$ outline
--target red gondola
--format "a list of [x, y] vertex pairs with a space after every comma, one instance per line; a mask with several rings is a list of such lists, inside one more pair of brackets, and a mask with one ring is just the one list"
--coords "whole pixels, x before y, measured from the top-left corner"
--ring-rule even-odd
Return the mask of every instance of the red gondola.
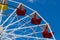
[[41, 23], [42, 19], [41, 18], [37, 18], [37, 14], [36, 13], [31, 16], [33, 16], [31, 20], [32, 25], [33, 24], [36, 24], [37, 25]]
[[26, 14], [26, 10], [22, 4], [21, 4], [19, 8], [17, 8], [16, 13], [16, 14], [20, 16], [24, 16]]
[[46, 30], [42, 32], [43, 37], [46, 38], [51, 38], [52, 36], [53, 35]]
[[[45, 25], [44, 27], [44, 31], [42, 33], [43, 37], [46, 38], [51, 38], [52, 36], [52, 34], [48, 32], [48, 25]], [[53, 34], [54, 34], [54, 33], [53, 32]]]

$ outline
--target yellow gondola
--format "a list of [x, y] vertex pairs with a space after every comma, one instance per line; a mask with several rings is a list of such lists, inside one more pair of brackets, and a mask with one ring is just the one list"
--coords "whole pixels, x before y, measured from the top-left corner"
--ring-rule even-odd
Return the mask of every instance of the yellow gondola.
[[[7, 4], [0, 4], [0, 10], [7, 10], [8, 7]], [[3, 7], [3, 8], [2, 9], [2, 7]]]
[[4, 3], [0, 3], [0, 10], [7, 10], [8, 6], [7, 4], [7, 0], [4, 0]]

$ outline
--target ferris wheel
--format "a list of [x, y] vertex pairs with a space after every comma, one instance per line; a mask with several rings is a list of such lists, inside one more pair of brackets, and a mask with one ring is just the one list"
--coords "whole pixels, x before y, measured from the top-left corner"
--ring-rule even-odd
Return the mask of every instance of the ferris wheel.
[[31, 8], [22, 3], [11, 0], [4, 0], [6, 1], [2, 0], [4, 1], [1, 0], [0, 3], [0, 40], [56, 40], [54, 36], [54, 32], [52, 32], [52, 31], [49, 24], [47, 22], [38, 12]]

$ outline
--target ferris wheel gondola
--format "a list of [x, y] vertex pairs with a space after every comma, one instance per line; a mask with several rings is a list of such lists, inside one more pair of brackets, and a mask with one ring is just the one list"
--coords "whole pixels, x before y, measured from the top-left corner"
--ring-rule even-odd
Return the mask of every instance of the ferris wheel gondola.
[[8, 5], [7, 0], [0, 0], [0, 10], [5, 10], [3, 11], [7, 10], [8, 6], [7, 3]]
[[16, 13], [16, 14], [20, 16], [24, 16], [26, 14], [26, 10], [22, 4], [21, 4], [19, 8], [17, 8]]
[[32, 16], [31, 23], [37, 25], [39, 25], [41, 23], [42, 19], [40, 17], [39, 19], [37, 13], [34, 13]]

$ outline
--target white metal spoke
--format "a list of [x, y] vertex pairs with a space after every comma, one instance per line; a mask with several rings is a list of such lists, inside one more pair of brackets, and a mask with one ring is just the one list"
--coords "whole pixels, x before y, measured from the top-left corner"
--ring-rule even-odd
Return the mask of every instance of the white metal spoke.
[[[39, 25], [36, 25], [32, 26], [24, 27], [20, 28], [20, 27], [12, 29], [7, 29], [6, 31], [16, 30], [20, 29], [24, 29], [32, 27], [32, 28], [37, 27]], [[47, 24], [40, 24], [39, 26], [41, 26], [45, 25]]]
[[14, 16], [10, 23], [11, 24], [15, 18], [16, 17], [18, 16], [16, 14], [15, 17]]
[[10, 24], [5, 27], [5, 31], [9, 26], [13, 25], [18, 22], [24, 19], [25, 18], [27, 17], [24, 17], [24, 18], [17, 21]]
[[[15, 15], [15, 17], [14, 16], [10, 23], [14, 22], [13, 21], [17, 15]], [[8, 7], [10, 9], [15, 10], [15, 9]], [[8, 25], [9, 25], [9, 24], [8, 23]], [[4, 28], [5, 28], [5, 27], [4, 26]]]
[[[16, 23], [17, 23], [26, 18], [30, 16], [28, 14], [27, 16], [19, 20], [8, 25], [6, 27], [4, 30], [4, 31], [10, 26], [15, 24]], [[31, 15], [34, 13], [30, 14]]]
[[8, 7], [9, 9], [16, 10], [14, 8]]
[[6, 37], [6, 40], [13, 40], [10, 38]]
[[[9, 24], [7, 25], [11, 24], [17, 15], [16, 14], [14, 18], [13, 16], [13, 18]], [[6, 28], [5, 26], [4, 29]]]
[[[15, 36], [12, 38], [18, 38], [22, 37], [29, 38], [41, 39], [41, 40], [44, 39], [48, 39], [46, 38], [42, 38], [30, 36], [26, 35], [22, 35], [14, 34], [9, 33], [6, 35], [10, 35]], [[51, 40], [53, 40], [52, 38]]]
[[19, 29], [30, 22], [31, 21], [27, 22], [26, 23], [22, 25], [18, 28], [10, 32], [11, 33], [12, 33], [18, 29]]
[[[7, 22], [10, 17], [15, 13], [17, 9], [15, 9], [7, 19], [3, 22], [1, 26], [2, 26], [6, 23], [4, 22]], [[17, 8], [19, 8], [20, 4], [19, 4]]]
[[25, 34], [27, 35], [31, 35], [39, 33], [42, 33], [42, 31], [37, 32], [33, 33], [33, 32], [29, 34]]

